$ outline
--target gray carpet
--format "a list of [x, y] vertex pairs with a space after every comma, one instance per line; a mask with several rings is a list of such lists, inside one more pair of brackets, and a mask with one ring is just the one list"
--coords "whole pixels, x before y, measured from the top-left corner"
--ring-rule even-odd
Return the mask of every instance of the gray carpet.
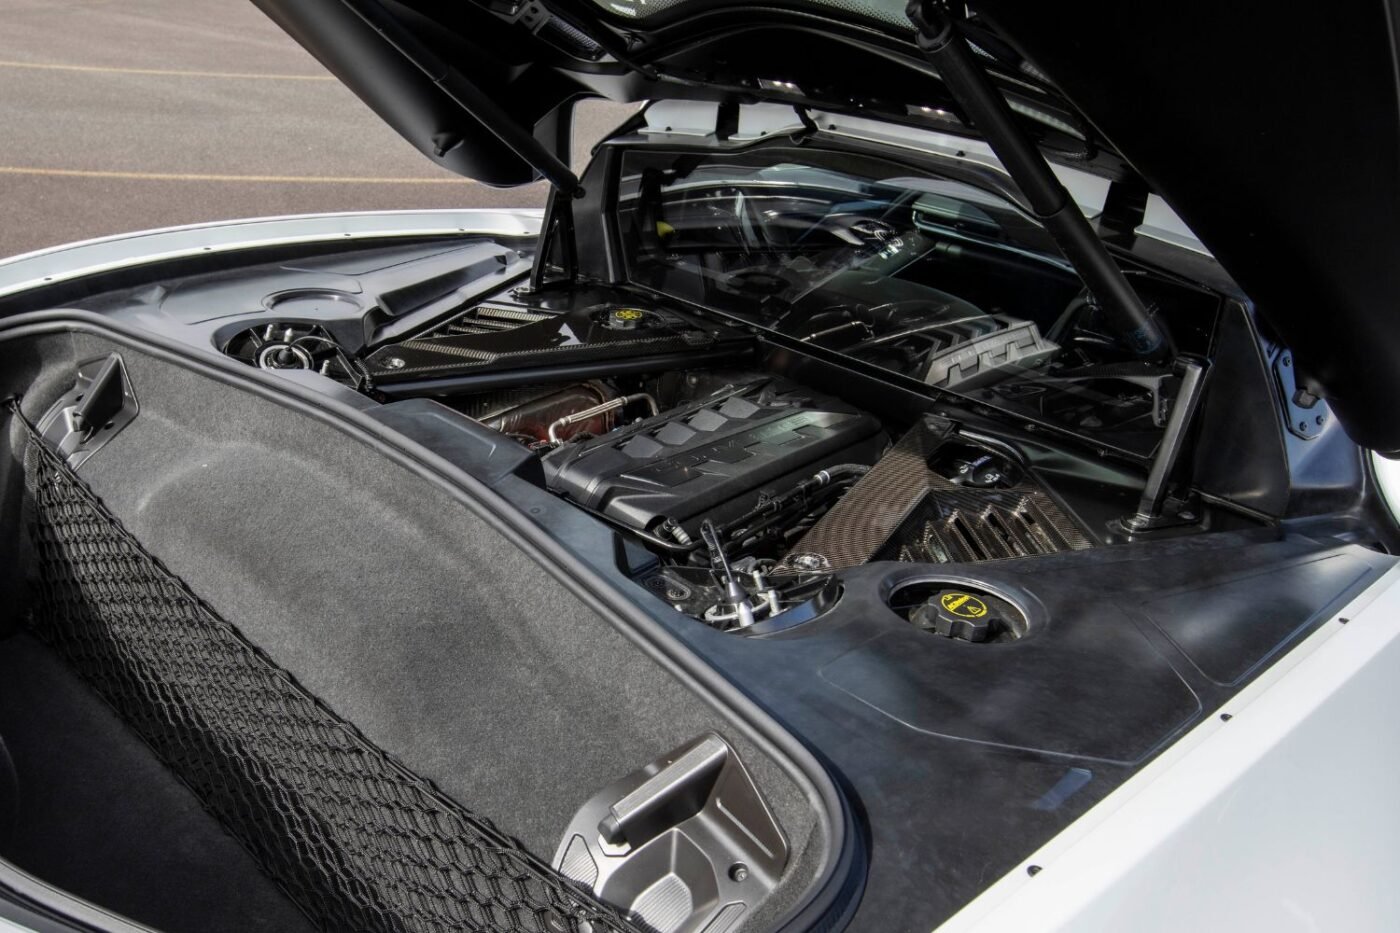
[[[751, 743], [718, 711], [684, 686], [452, 496], [324, 424], [154, 359], [122, 350], [142, 406], [140, 417], [79, 471], [125, 525], [200, 596], [341, 716], [355, 723], [368, 738], [548, 861], [569, 818], [597, 789], [706, 730], [717, 730], [737, 746], [781, 823], [795, 853], [787, 877], [763, 914], [769, 917], [804, 891], [824, 852], [805, 788]], [[25, 398], [32, 418], [64, 383], [51, 348], [41, 375], [46, 390]], [[77, 338], [76, 359], [105, 355], [109, 348], [89, 337]]]

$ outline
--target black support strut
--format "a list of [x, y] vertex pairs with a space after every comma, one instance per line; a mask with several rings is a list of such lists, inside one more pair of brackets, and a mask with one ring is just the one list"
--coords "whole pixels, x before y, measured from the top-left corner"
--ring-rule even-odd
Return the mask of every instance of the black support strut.
[[1081, 212], [1014, 115], [1005, 98], [993, 84], [955, 26], [954, 19], [938, 0], [910, 0], [906, 13], [917, 29], [919, 47], [938, 71], [940, 77], [1021, 190], [1033, 212], [1040, 219], [1113, 322], [1117, 334], [1138, 357], [1153, 357], [1165, 349], [1165, 342], [1155, 322]]

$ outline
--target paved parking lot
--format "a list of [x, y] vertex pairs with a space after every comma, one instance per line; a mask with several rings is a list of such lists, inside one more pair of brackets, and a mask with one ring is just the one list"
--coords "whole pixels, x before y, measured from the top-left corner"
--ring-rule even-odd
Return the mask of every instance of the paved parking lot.
[[[93, 236], [199, 221], [321, 211], [448, 207], [541, 206], [543, 185], [498, 191], [440, 170], [393, 131], [246, 0], [0, 0], [0, 257]], [[624, 116], [627, 108], [595, 103], [580, 107], [576, 137], [582, 151]]]

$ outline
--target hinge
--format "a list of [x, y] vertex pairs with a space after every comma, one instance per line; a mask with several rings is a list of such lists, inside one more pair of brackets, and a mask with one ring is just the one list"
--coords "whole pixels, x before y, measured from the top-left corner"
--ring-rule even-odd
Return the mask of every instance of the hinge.
[[1277, 387], [1283, 402], [1285, 424], [1290, 433], [1304, 440], [1311, 440], [1321, 434], [1330, 416], [1330, 409], [1326, 402], [1309, 391], [1298, 378], [1292, 352], [1285, 348], [1279, 351], [1273, 362], [1273, 371]]
[[44, 443], [65, 459], [68, 466], [74, 470], [114, 437], [138, 415], [139, 405], [121, 357], [115, 353], [103, 358], [79, 364], [75, 385], [47, 411], [36, 427]]

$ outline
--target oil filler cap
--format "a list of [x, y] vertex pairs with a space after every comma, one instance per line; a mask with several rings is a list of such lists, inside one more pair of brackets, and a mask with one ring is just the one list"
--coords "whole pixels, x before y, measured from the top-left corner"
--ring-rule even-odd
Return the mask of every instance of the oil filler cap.
[[649, 315], [645, 311], [635, 308], [617, 308], [609, 312], [606, 321], [608, 327], [618, 330], [635, 330], [644, 326], [648, 321]]
[[910, 621], [920, 628], [948, 638], [976, 643], [984, 642], [993, 638], [1002, 627], [998, 614], [987, 600], [974, 593], [958, 589], [944, 589], [935, 593], [910, 612]]

